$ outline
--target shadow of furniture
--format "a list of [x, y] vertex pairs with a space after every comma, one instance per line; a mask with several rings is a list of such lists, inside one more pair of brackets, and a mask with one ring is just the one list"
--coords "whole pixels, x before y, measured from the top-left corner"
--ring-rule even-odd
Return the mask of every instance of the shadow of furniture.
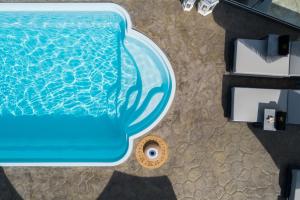
[[3, 168], [0, 167], [0, 200], [22, 200], [22, 198], [18, 193], [9, 180], [6, 176], [4, 171]]
[[115, 171], [112, 176], [109, 182], [103, 191], [98, 198], [98, 200], [157, 200], [177, 200], [171, 183], [167, 176], [153, 177], [142, 177], [132, 176], [121, 172]]

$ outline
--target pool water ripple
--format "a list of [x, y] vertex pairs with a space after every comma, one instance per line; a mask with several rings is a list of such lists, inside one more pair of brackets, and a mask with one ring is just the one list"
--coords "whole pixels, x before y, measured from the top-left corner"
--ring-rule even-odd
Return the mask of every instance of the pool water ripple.
[[[64, 14], [58, 13], [53, 15], [44, 22], [46, 16], [41, 13], [34, 14], [34, 16], [24, 13], [15, 13], [14, 17], [5, 16], [10, 14], [0, 14], [0, 27], [5, 29], [0, 31], [0, 41], [2, 45], [0, 47], [0, 59], [1, 85], [0, 96], [4, 95], [8, 97], [0, 105], [0, 114], [4, 113], [14, 115], [50, 115], [62, 114], [82, 116], [89, 115], [96, 117], [107, 113], [111, 117], [116, 117], [116, 102], [112, 99], [116, 98], [115, 92], [111, 92], [111, 88], [117, 88], [118, 77], [118, 73], [121, 63], [119, 57], [119, 47], [121, 42], [120, 32], [122, 28], [120, 25], [122, 19], [113, 13], [75, 14], [71, 17], [65, 18]], [[130, 78], [122, 82], [133, 82], [135, 81]], [[89, 23], [93, 20], [98, 23]], [[122, 95], [118, 97], [122, 100]]]

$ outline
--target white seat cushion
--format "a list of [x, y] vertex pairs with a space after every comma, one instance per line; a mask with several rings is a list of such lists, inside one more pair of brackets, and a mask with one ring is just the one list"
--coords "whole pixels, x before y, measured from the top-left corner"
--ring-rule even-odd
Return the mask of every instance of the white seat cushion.
[[264, 109], [267, 108], [274, 109], [286, 112], [287, 110], [287, 90], [271, 89], [246, 88], [240, 88], [232, 88], [232, 93], [231, 120], [235, 121], [254, 122], [263, 122]]

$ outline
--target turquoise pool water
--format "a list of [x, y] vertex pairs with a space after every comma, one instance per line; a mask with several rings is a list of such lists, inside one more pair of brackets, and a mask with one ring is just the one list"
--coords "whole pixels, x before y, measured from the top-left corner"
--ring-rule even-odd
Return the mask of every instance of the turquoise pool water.
[[170, 97], [172, 84], [168, 70], [154, 52], [138, 39], [126, 36], [126, 22], [118, 13], [102, 11], [100, 12], [0, 12], [0, 159], [0, 163], [37, 162], [114, 162], [120, 160], [128, 150], [129, 137], [134, 135], [148, 128], [160, 115], [165, 108]]

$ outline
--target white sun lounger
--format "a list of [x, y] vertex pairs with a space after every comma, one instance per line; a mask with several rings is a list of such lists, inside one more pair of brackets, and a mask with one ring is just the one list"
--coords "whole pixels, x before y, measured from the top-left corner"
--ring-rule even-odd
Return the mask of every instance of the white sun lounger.
[[[298, 41], [290, 43], [290, 53], [286, 56], [281, 56], [274, 54], [277, 53], [277, 44], [273, 44], [267, 39], [262, 40], [244, 39], [237, 39], [235, 42], [234, 60], [232, 72], [235, 74], [246, 75], [267, 76], [282, 77], [296, 76], [300, 76], [300, 42]], [[271, 50], [272, 55], [270, 55], [270, 48]]]
[[261, 89], [255, 88], [244, 88], [236, 87], [232, 88], [231, 115], [231, 121], [250, 122], [263, 122], [264, 109], [274, 109], [280, 111], [287, 112], [287, 124], [300, 124], [300, 90]]
[[292, 175], [290, 195], [288, 199], [289, 200], [300, 200], [300, 170], [295, 169], [293, 170], [292, 171]]

